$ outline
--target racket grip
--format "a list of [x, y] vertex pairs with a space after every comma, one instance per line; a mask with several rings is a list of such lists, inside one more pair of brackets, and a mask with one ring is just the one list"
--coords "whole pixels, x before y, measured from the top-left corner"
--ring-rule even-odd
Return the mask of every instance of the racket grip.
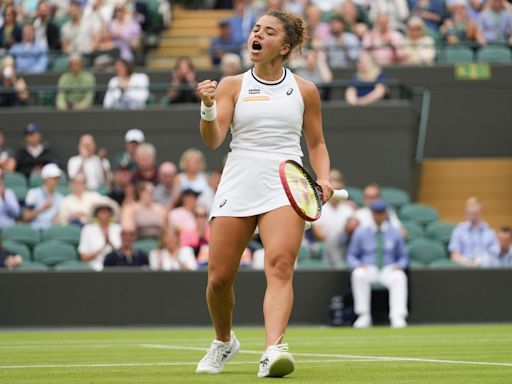
[[347, 200], [349, 195], [347, 190], [343, 189], [339, 189], [341, 190], [334, 190], [334, 192], [331, 198], [337, 200]]

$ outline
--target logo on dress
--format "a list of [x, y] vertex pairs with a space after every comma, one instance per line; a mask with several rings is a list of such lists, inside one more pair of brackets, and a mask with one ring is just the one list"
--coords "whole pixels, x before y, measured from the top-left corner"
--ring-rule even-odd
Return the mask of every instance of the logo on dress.
[[293, 92], [293, 88], [289, 88], [286, 93], [288, 96], [292, 94]]
[[219, 208], [222, 208], [227, 202], [227, 200], [225, 199], [219, 204]]
[[260, 94], [261, 90], [262, 89], [256, 88], [249, 88], [248, 93], [251, 95], [255, 95]]

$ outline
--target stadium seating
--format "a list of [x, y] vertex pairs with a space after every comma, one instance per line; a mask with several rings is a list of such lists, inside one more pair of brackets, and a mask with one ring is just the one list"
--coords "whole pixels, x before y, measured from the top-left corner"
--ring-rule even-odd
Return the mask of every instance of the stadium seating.
[[449, 243], [453, 229], [455, 228], [455, 224], [449, 222], [445, 222], [439, 221], [441, 222], [433, 222], [428, 225], [426, 229], [426, 235], [428, 238], [440, 241], [446, 245]]
[[381, 187], [382, 198], [395, 209], [398, 210], [402, 206], [411, 202], [410, 196], [408, 192], [399, 188], [391, 187]]
[[422, 226], [416, 222], [414, 221], [402, 221], [402, 226], [406, 229], [407, 233], [407, 239], [408, 241], [412, 241], [416, 239], [419, 239], [424, 237], [424, 231]]
[[28, 191], [28, 189], [26, 186], [20, 185], [14, 185], [9, 187], [15, 194], [17, 199], [20, 203], [24, 202]]
[[408, 245], [409, 258], [417, 262], [422, 263], [426, 266], [428, 266], [434, 261], [441, 259], [447, 259], [447, 253], [443, 245], [439, 242], [435, 240], [429, 239], [423, 238], [425, 239], [418, 239], [411, 241]]
[[38, 231], [34, 229], [28, 224], [16, 224], [11, 226], [5, 227], [2, 231], [2, 237], [4, 241], [15, 241], [23, 243], [30, 247], [32, 247], [40, 241], [40, 235]]
[[138, 249], [143, 251], [149, 254], [150, 251], [157, 248], [158, 244], [158, 240], [148, 239], [142, 239], [135, 241], [134, 246], [135, 249]]
[[489, 46], [478, 49], [480, 50], [477, 53], [477, 61], [482, 62], [495, 62], [504, 63], [512, 61], [512, 55], [510, 50], [508, 47], [500, 46]]
[[3, 175], [4, 181], [4, 185], [7, 187], [11, 188], [15, 186], [22, 186], [27, 187], [27, 180], [24, 174], [23, 174], [19, 172], [5, 172]]
[[69, 261], [65, 261], [58, 263], [60, 264], [55, 265], [54, 269], [58, 271], [75, 271], [75, 270], [79, 271], [83, 270], [84, 271], [92, 271], [92, 269], [89, 264], [84, 263], [78, 260], [71, 260]]
[[29, 247], [25, 244], [14, 241], [4, 241], [3, 244], [3, 248], [4, 248], [12, 252], [21, 256], [22, 256], [23, 260], [26, 261], [30, 261], [31, 259], [31, 252]]
[[474, 56], [473, 52], [470, 48], [462, 46], [446, 46], [440, 53], [439, 62], [451, 64], [471, 62], [474, 60]]
[[55, 225], [43, 231], [42, 236], [42, 241], [58, 240], [70, 243], [71, 244], [76, 247], [79, 244], [80, 240], [81, 229], [75, 225]]
[[399, 212], [399, 215], [402, 220], [407, 220], [414, 221], [421, 225], [426, 226], [432, 222], [439, 220], [439, 214], [437, 210], [430, 206], [425, 204], [412, 203], [402, 206]]
[[[40, 173], [35, 173], [35, 172], [30, 175], [29, 182], [29, 187], [32, 188], [38, 187], [42, 185], [43, 181], [42, 177]], [[63, 173], [62, 174], [60, 178], [60, 185], [64, 185], [67, 186], [68, 182], [67, 176]]]
[[432, 262], [429, 266], [431, 268], [467, 268], [462, 265], [448, 258], [444, 259], [439, 259]]
[[358, 187], [349, 186], [345, 188], [348, 192], [349, 194], [349, 199], [355, 202], [360, 207], [364, 205], [363, 193], [362, 189]]
[[76, 248], [70, 244], [60, 241], [52, 240], [50, 241], [45, 241], [35, 246], [33, 256], [34, 261], [39, 262], [51, 267], [70, 261], [78, 261], [78, 254]]

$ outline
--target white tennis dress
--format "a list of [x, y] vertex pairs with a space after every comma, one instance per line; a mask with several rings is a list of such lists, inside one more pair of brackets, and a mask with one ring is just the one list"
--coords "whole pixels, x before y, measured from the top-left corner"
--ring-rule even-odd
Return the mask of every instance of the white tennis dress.
[[304, 104], [300, 90], [291, 71], [283, 67], [283, 74], [279, 80], [270, 82], [258, 78], [252, 69], [244, 73], [240, 93], [235, 106], [231, 131], [232, 135], [231, 148], [211, 210], [210, 218], [221, 216], [246, 217], [261, 214], [289, 204], [280, 180], [279, 171], [279, 163], [285, 159], [292, 159], [300, 163], [303, 155], [300, 144], [303, 122]]

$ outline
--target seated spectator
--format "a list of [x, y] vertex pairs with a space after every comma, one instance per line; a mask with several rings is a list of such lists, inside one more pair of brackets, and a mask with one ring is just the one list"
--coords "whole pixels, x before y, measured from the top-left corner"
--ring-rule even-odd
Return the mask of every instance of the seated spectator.
[[370, 22], [368, 14], [365, 8], [357, 4], [352, 0], [345, 0], [341, 6], [340, 11], [344, 18], [346, 30], [353, 33], [360, 39], [362, 39], [369, 29], [372, 23]]
[[140, 266], [149, 266], [149, 259], [147, 254], [144, 251], [133, 248], [133, 244], [136, 238], [136, 232], [132, 229], [126, 228], [122, 228], [121, 233], [121, 247], [107, 254], [104, 261], [104, 267], [111, 267], [118, 266], [122, 267], [131, 266], [135, 267]]
[[59, 212], [59, 223], [65, 225], [70, 224], [74, 224], [79, 226], [83, 226], [91, 221], [91, 210], [93, 205], [102, 197], [98, 192], [86, 190], [86, 180], [83, 173], [77, 173], [70, 182], [71, 193], [62, 199]]
[[333, 68], [346, 67], [356, 63], [360, 49], [360, 43], [358, 38], [353, 33], [345, 31], [344, 19], [339, 15], [333, 15], [329, 22], [329, 34], [320, 44], [320, 49], [326, 53], [329, 66]]
[[81, 232], [80, 241], [78, 248], [81, 260], [89, 264], [94, 270], [99, 271], [103, 269], [104, 260], [106, 255], [121, 246], [121, 227], [116, 221], [118, 214], [118, 205], [112, 200], [106, 197], [102, 197], [101, 199], [97, 200], [91, 208], [90, 216], [95, 220], [84, 226]]
[[61, 28], [61, 37], [62, 51], [67, 54], [78, 53], [88, 53], [91, 49], [91, 41], [92, 37], [86, 33], [82, 17], [82, 11], [80, 2], [76, 0], [69, 1], [69, 7], [68, 12], [69, 20], [65, 22]]
[[435, 43], [432, 37], [427, 34], [425, 23], [419, 17], [413, 16], [407, 22], [408, 33], [405, 42], [406, 46], [403, 61], [404, 64], [415, 65], [432, 65], [436, 56]]
[[477, 198], [473, 197], [466, 201], [466, 211], [467, 221], [458, 224], [453, 231], [451, 237], [448, 248], [451, 253], [451, 259], [456, 262], [464, 266], [471, 267], [477, 267], [485, 260], [491, 257], [492, 253], [498, 248], [498, 242], [495, 231], [486, 223], [482, 220], [483, 212], [482, 206]]
[[109, 26], [109, 31], [112, 38], [117, 47], [120, 51], [120, 57], [129, 62], [135, 62], [136, 53], [140, 46], [142, 33], [139, 23], [133, 18], [133, 12], [129, 13], [127, 11], [127, 6], [122, 3], [118, 3], [114, 9], [113, 18]]
[[460, 4], [464, 3], [467, 7], [466, 12], [467, 10], [467, 15], [469, 19], [475, 21], [482, 10], [486, 2], [485, 0], [446, 0], [446, 6], [448, 11], [451, 12], [454, 5], [458, 3]]
[[505, 0], [489, 0], [489, 6], [481, 12], [477, 18], [478, 31], [477, 36], [478, 44], [483, 45], [498, 43], [512, 45], [512, 11], [505, 4]]
[[178, 182], [181, 190], [191, 189], [200, 194], [209, 188], [208, 179], [204, 171], [206, 167], [205, 159], [203, 154], [200, 150], [193, 148], [189, 148], [181, 156], [179, 164], [180, 172], [178, 175]]
[[230, 21], [229, 19], [221, 19], [218, 24], [219, 32], [217, 36], [212, 38], [210, 42], [210, 58], [213, 65], [216, 66], [221, 63], [222, 56], [226, 53], [232, 53], [240, 55], [242, 46], [240, 39], [236, 38], [232, 33]]
[[47, 164], [56, 162], [56, 158], [47, 143], [43, 143], [39, 125], [35, 123], [28, 123], [24, 130], [24, 134], [25, 146], [17, 150], [16, 155], [16, 171], [24, 174], [28, 179], [32, 172], [41, 172], [42, 167]]
[[10, 107], [27, 105], [30, 96], [27, 90], [27, 86], [25, 80], [21, 77], [17, 76], [13, 58], [10, 56], [6, 56], [2, 61], [2, 66], [0, 76], [0, 107]]
[[68, 160], [67, 167], [68, 176], [72, 179], [76, 177], [80, 173], [82, 173], [85, 179], [87, 190], [97, 190], [108, 185], [110, 178], [110, 162], [103, 156], [104, 150], [100, 149], [99, 154], [96, 154], [96, 142], [93, 136], [89, 134], [85, 134], [80, 137], [78, 145], [78, 155], [72, 157]]
[[220, 64], [221, 74], [219, 81], [228, 76], [234, 76], [240, 74], [242, 71], [242, 64], [240, 56], [236, 54], [230, 53], [225, 53], [222, 57]]
[[44, 0], [39, 0], [37, 7], [36, 16], [33, 23], [35, 34], [35, 43], [44, 48], [51, 51], [60, 51], [60, 31], [58, 26], [54, 24], [51, 20], [52, 17], [49, 3]]
[[179, 189], [176, 185], [177, 168], [174, 163], [170, 162], [164, 162], [159, 166], [158, 173], [158, 183], [155, 188], [153, 196], [153, 201], [160, 204], [168, 209], [172, 209], [174, 206], [176, 201], [179, 196]]
[[483, 267], [498, 268], [512, 268], [512, 232], [511, 228], [506, 226], [499, 229], [497, 236], [499, 245], [493, 253], [489, 255], [489, 257], [484, 259], [481, 264]]
[[309, 33], [309, 37], [308, 44], [314, 48], [318, 48], [323, 41], [329, 37], [330, 33], [330, 28], [328, 23], [323, 20], [323, 14], [321, 10], [316, 6], [310, 3], [306, 7], [304, 15], [307, 25]]
[[132, 203], [135, 199], [135, 194], [134, 187], [132, 183], [133, 172], [128, 166], [121, 163], [115, 169], [113, 174], [113, 178], [111, 188], [107, 196], [116, 202], [121, 206]]
[[328, 100], [329, 98], [330, 85], [333, 78], [332, 72], [327, 63], [325, 52], [314, 49], [309, 49], [303, 55], [304, 59], [294, 72], [303, 78], [314, 83], [319, 89], [322, 100]]
[[175, 227], [182, 231], [192, 231], [196, 230], [197, 222], [194, 213], [197, 206], [197, 201], [199, 193], [192, 189], [189, 188], [182, 191], [176, 207], [171, 210], [168, 215], [168, 226], [172, 228]]
[[14, 225], [21, 212], [19, 203], [15, 194], [10, 188], [5, 187], [3, 178], [4, 172], [1, 168], [0, 171], [0, 230], [7, 226]]
[[129, 129], [125, 134], [124, 141], [125, 151], [122, 152], [116, 155], [112, 161], [114, 168], [121, 164], [128, 167], [133, 170], [136, 170], [137, 166], [135, 159], [136, 150], [140, 144], [145, 142], [145, 138], [144, 134], [141, 130], [137, 129]]
[[41, 173], [43, 180], [43, 185], [39, 187], [33, 188], [28, 191], [25, 201], [25, 208], [22, 217], [23, 221], [29, 223], [33, 228], [42, 230], [46, 229], [59, 222], [59, 213], [61, 204], [64, 196], [57, 190], [62, 172], [56, 164], [51, 163], [45, 165], [42, 169]]
[[17, 72], [22, 73], [41, 73], [46, 71], [48, 60], [48, 55], [47, 48], [41, 46], [35, 42], [35, 34], [34, 27], [30, 24], [23, 25], [22, 34], [22, 41], [13, 45], [9, 50], [9, 54], [15, 57], [16, 67]]
[[371, 205], [374, 224], [370, 226], [360, 227], [354, 233], [348, 252], [347, 260], [352, 270], [351, 279], [352, 292], [354, 300], [354, 310], [358, 317], [354, 324], [355, 328], [366, 328], [372, 326], [371, 307], [371, 284], [377, 282], [383, 284], [389, 291], [389, 316], [392, 327], [397, 328], [406, 327], [408, 289], [407, 288], [407, 277], [404, 271], [408, 264], [408, 258], [404, 241], [399, 231], [387, 222], [387, 203], [382, 200], [374, 200]]
[[208, 213], [210, 211], [215, 197], [216, 192], [220, 183], [222, 173], [222, 169], [218, 169], [213, 171], [212, 171], [208, 178], [209, 188], [204, 190], [201, 194], [198, 199], [198, 204], [208, 209]]
[[365, 51], [360, 54], [357, 66], [357, 72], [351, 79], [351, 86], [346, 89], [345, 96], [347, 103], [354, 105], [367, 105], [383, 99], [387, 93], [387, 87], [383, 83], [387, 78], [369, 53]]
[[428, 29], [435, 31], [437, 31], [439, 28], [445, 15], [445, 0], [409, 0], [410, 4], [410, 8], [411, 14], [420, 17], [424, 21]]
[[[344, 233], [346, 224], [349, 218], [353, 216], [354, 212], [354, 204], [348, 201], [344, 202], [335, 199], [331, 199], [323, 206], [321, 217], [316, 221], [312, 223], [312, 231], [316, 240], [324, 241], [324, 256], [326, 260], [331, 267], [338, 268], [343, 266], [345, 262], [346, 247], [339, 241]], [[334, 189], [340, 189], [344, 188], [344, 184], [343, 176], [340, 171], [333, 169], [330, 173], [330, 181]]]
[[197, 94], [196, 89], [197, 81], [195, 68], [190, 58], [186, 57], [180, 57], [176, 61], [172, 75], [171, 86], [167, 92], [167, 98], [169, 103], [193, 103], [200, 100]]
[[229, 22], [231, 30], [231, 34], [233, 38], [237, 39], [240, 46], [244, 46], [251, 32], [256, 20], [256, 13], [254, 9], [254, 4], [252, 1], [240, 0], [235, 0], [233, 6], [228, 8], [232, 8], [234, 14], [229, 18]]
[[69, 70], [60, 76], [58, 82], [58, 91], [56, 101], [57, 110], [79, 110], [89, 108], [94, 104], [94, 96], [95, 78], [93, 74], [83, 69], [83, 62], [81, 54], [72, 54], [69, 59]]
[[158, 182], [158, 170], [156, 166], [156, 149], [152, 144], [148, 143], [141, 143], [137, 148], [135, 154], [135, 160], [137, 167], [134, 173], [132, 181], [135, 185], [136, 184], [143, 181], [152, 183], [155, 186]]
[[111, 67], [120, 55], [120, 51], [112, 38], [106, 25], [101, 25], [98, 32], [91, 37], [90, 46], [89, 57], [95, 70], [103, 70]]
[[375, 21], [379, 13], [383, 12], [387, 13], [389, 17], [390, 29], [396, 31], [405, 31], [405, 25], [407, 20], [409, 16], [409, 8], [407, 0], [375, 0], [370, 2], [369, 3], [369, 16], [371, 21]]
[[389, 17], [387, 13], [381, 12], [376, 17], [375, 23], [373, 29], [367, 32], [364, 36], [362, 42], [364, 49], [369, 50], [376, 63], [382, 66], [397, 64], [402, 62], [404, 55], [404, 50], [405, 44], [403, 35], [399, 32], [390, 29], [389, 22]]
[[147, 75], [143, 73], [134, 73], [131, 63], [123, 59], [118, 59], [115, 63], [116, 76], [109, 81], [103, 104], [104, 108], [111, 109], [111, 108], [126, 109], [144, 109], [149, 96], [149, 79]]
[[166, 223], [166, 209], [161, 204], [153, 202], [154, 185], [149, 182], [142, 181], [136, 184], [135, 193], [135, 202], [123, 206], [121, 213], [121, 226], [124, 228], [133, 228], [138, 239], [158, 239]]
[[0, 129], [0, 170], [3, 170], [5, 172], [13, 172], [16, 168], [16, 164], [15, 153], [13, 149], [5, 146], [5, 136], [4, 131]]
[[446, 42], [451, 45], [465, 44], [475, 41], [478, 33], [476, 23], [468, 17], [468, 9], [466, 0], [455, 0], [450, 8], [450, 15], [444, 20], [442, 25], [439, 30]]
[[0, 238], [0, 268], [6, 268], [10, 270], [14, 269], [20, 265], [22, 264], [23, 260], [21, 256], [16, 254], [5, 248], [4, 248], [1, 237]]
[[180, 246], [179, 236], [179, 230], [175, 229], [164, 229], [160, 237], [160, 243], [158, 248], [150, 252], [149, 257], [149, 265], [152, 270], [163, 270], [167, 271], [176, 270], [197, 270], [197, 262], [192, 248], [187, 246]]
[[3, 24], [0, 28], [0, 48], [8, 49], [15, 44], [21, 42], [22, 38], [22, 29], [17, 22], [17, 15], [16, 8], [11, 5], [7, 5], [3, 10]]

